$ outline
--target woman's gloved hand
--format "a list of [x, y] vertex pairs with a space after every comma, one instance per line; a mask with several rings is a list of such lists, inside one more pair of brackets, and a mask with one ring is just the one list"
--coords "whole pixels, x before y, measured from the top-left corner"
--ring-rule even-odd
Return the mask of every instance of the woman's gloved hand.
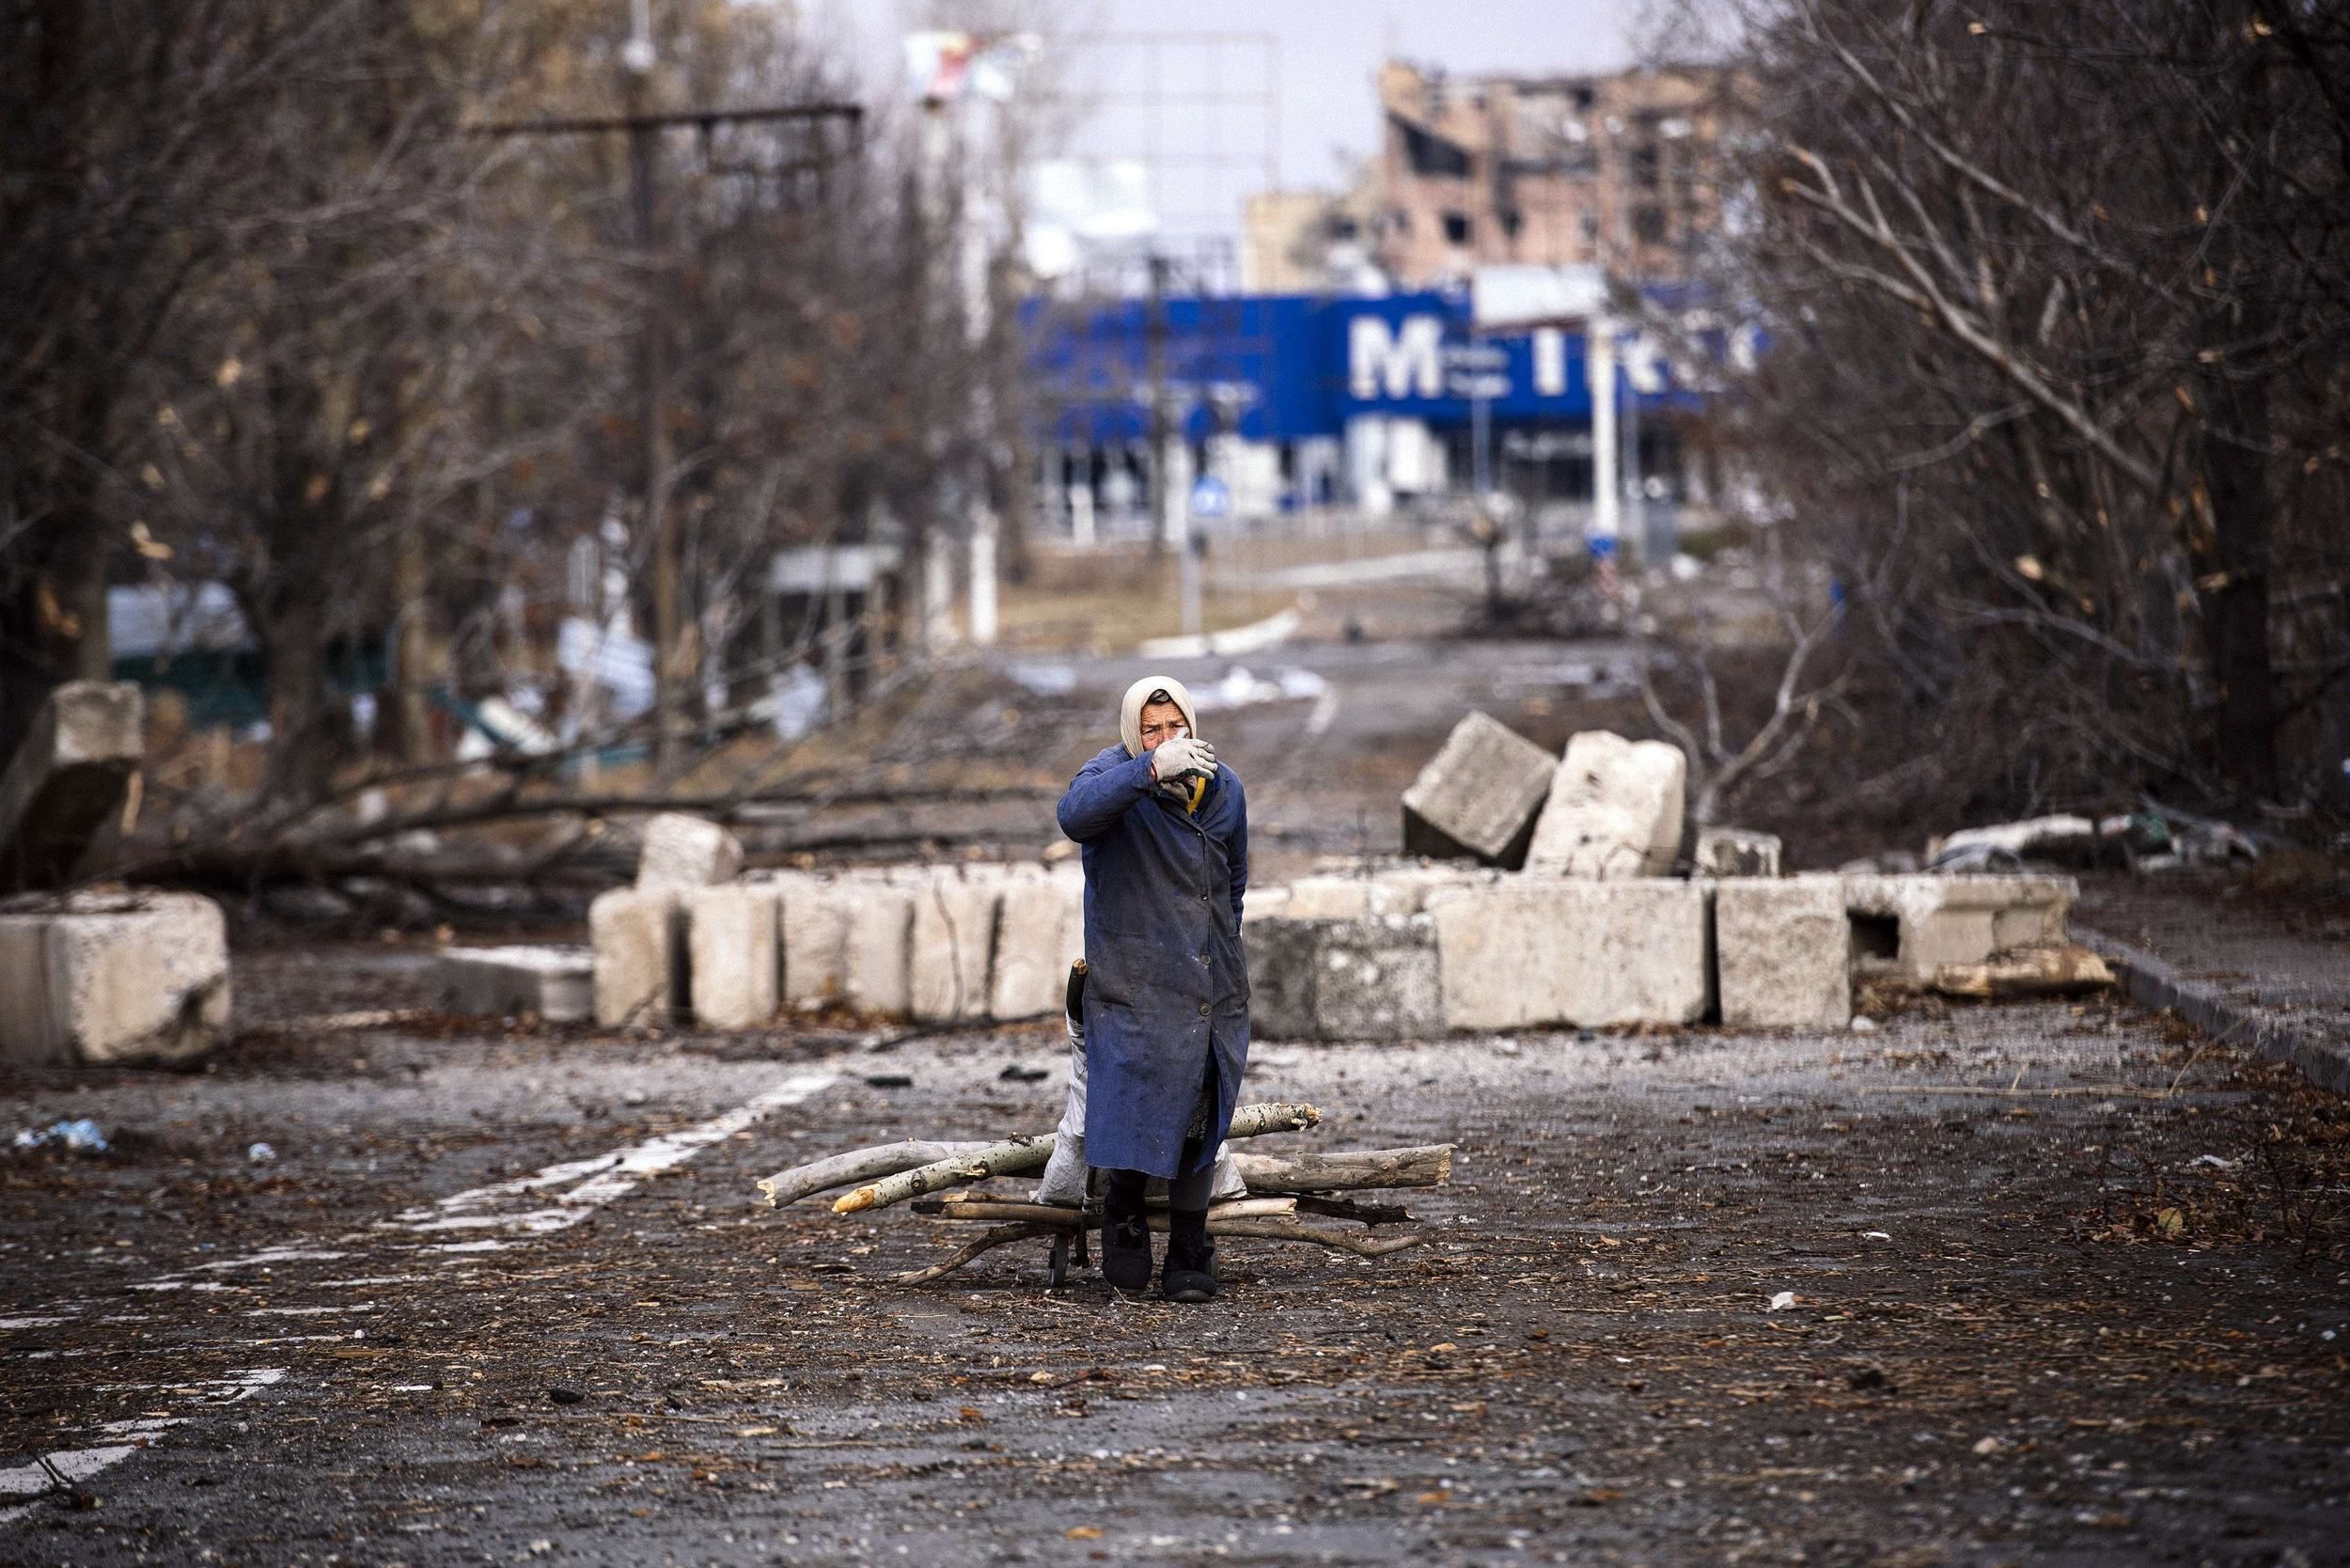
[[1216, 765], [1214, 748], [1203, 741], [1185, 736], [1180, 736], [1164, 743], [1150, 753], [1155, 780], [1164, 783], [1193, 774], [1213, 777]]

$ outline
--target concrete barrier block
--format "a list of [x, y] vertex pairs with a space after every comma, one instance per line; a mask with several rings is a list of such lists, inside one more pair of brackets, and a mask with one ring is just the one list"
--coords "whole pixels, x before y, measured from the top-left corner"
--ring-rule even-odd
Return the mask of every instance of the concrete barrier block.
[[1288, 896], [1281, 912], [1286, 918], [1300, 920], [1356, 919], [1371, 914], [1371, 884], [1367, 877], [1340, 875], [1317, 875], [1298, 879], [1288, 885]]
[[740, 843], [725, 826], [688, 814], [672, 812], [654, 815], [645, 825], [635, 886], [641, 890], [668, 889], [680, 891], [733, 882], [741, 873], [744, 860]]
[[15, 1061], [99, 1065], [184, 1061], [211, 1050], [225, 1038], [230, 1021], [231, 996], [225, 919], [212, 901], [191, 894], [82, 895], [45, 911], [0, 916], [0, 1056]]
[[619, 888], [595, 898], [589, 911], [595, 1020], [600, 1027], [611, 1028], [635, 1024], [666, 1027], [690, 999], [690, 983], [685, 965], [682, 913], [678, 893], [671, 889]]
[[119, 823], [128, 789], [143, 754], [144, 698], [138, 686], [128, 682], [70, 682], [52, 690], [0, 775], [0, 893], [65, 884], [110, 841]]
[[777, 878], [781, 1001], [786, 1008], [808, 1009], [839, 1003], [847, 999], [849, 981], [847, 947], [852, 912], [859, 892], [858, 885], [796, 873]]
[[846, 903], [843, 965], [845, 996], [851, 1006], [861, 1011], [901, 1018], [911, 1012], [911, 942], [916, 889], [876, 881], [855, 883], [843, 888]]
[[1781, 874], [1782, 842], [1776, 835], [1731, 827], [1707, 827], [1698, 831], [1693, 866], [1698, 876], [1719, 879], [1741, 878], [1776, 878]]
[[1715, 937], [1720, 1013], [1724, 1024], [1742, 1027], [1842, 1028], [1851, 1022], [1851, 941], [1841, 880], [1832, 874], [1780, 879], [1737, 878], [1723, 881], [1714, 888]]
[[1513, 870], [1522, 866], [1555, 775], [1558, 761], [1545, 750], [1481, 712], [1472, 712], [1454, 728], [1445, 744], [1402, 796], [1404, 853], [1443, 858], [1472, 857]]
[[1313, 1014], [1319, 1039], [1386, 1041], [1430, 1038], [1446, 1030], [1434, 920], [1428, 915], [1393, 914], [1325, 925], [1313, 958]]
[[550, 1022], [579, 1022], [593, 1016], [593, 962], [591, 949], [567, 947], [515, 946], [495, 948], [457, 948], [443, 949], [435, 957], [433, 981], [441, 1008], [451, 1014], [505, 1017], [533, 1015]]
[[1517, 878], [1490, 886], [1435, 892], [1428, 901], [1435, 927], [1446, 1025], [1459, 1031], [1569, 1025], [1587, 1027], [1638, 1023], [1687, 1024], [1703, 1018], [1712, 1001], [1707, 886], [1667, 878], [1600, 882]]
[[777, 937], [779, 890], [774, 883], [735, 883], [697, 888], [683, 895], [693, 1017], [699, 1026], [718, 1029], [746, 1029], [769, 1023], [777, 1012], [780, 972]]
[[1081, 874], [1058, 874], [1018, 879], [1004, 887], [997, 921], [989, 1005], [990, 1015], [998, 1020], [1058, 1016], [1064, 1011], [1070, 964], [1084, 953], [1083, 881]]
[[1677, 747], [1657, 741], [1632, 742], [1604, 730], [1573, 735], [1556, 771], [1526, 859], [1527, 871], [1540, 875], [1610, 879], [1664, 877], [1672, 870], [1679, 852], [1684, 807], [1687, 761]]
[[2005, 948], [2062, 943], [2068, 939], [2069, 911], [2077, 895], [2077, 884], [2072, 877], [1980, 874], [1951, 875], [1852, 872], [1841, 876], [1856, 958], [1919, 982], [1930, 980], [1944, 964], [1980, 964]]
[[1000, 880], [993, 877], [969, 878], [943, 868], [914, 898], [909, 972], [910, 1013], [918, 1022], [977, 1021], [986, 1017], [997, 916], [1004, 890]]

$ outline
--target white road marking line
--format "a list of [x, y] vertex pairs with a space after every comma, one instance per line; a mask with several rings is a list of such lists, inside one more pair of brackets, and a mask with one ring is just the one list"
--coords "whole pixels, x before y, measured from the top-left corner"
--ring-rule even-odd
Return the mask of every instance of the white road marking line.
[[[736, 1108], [691, 1128], [658, 1136], [596, 1158], [550, 1166], [529, 1177], [459, 1193], [429, 1208], [405, 1211], [378, 1227], [417, 1233], [480, 1226], [529, 1236], [566, 1229], [635, 1189], [644, 1180], [682, 1166], [706, 1150], [784, 1107], [802, 1103], [837, 1081], [830, 1073], [802, 1073]], [[272, 1274], [279, 1263], [340, 1260], [352, 1255], [347, 1251], [288, 1245], [199, 1265], [126, 1287], [137, 1292], [234, 1292], [247, 1287], [188, 1276], [258, 1268]], [[79, 1482], [136, 1452], [162, 1433], [195, 1418], [192, 1414], [106, 1424], [104, 1435], [133, 1435], [138, 1442], [55, 1450], [45, 1458], [69, 1482]], [[29, 1513], [53, 1485], [50, 1472], [38, 1464], [0, 1470], [0, 1497], [26, 1499], [0, 1509], [0, 1525]], [[285, 1377], [285, 1368], [239, 1371], [207, 1387], [225, 1390], [206, 1404], [232, 1403]], [[525, 1194], [553, 1199], [557, 1206], [475, 1217], [463, 1212]], [[427, 1244], [409, 1250], [446, 1253], [475, 1253], [508, 1249], [512, 1242], [487, 1237], [467, 1242]], [[260, 1308], [244, 1314], [294, 1316], [374, 1309], [369, 1303], [353, 1307]], [[345, 1335], [317, 1335], [239, 1341], [237, 1347], [346, 1339]], [[24, 1353], [21, 1360], [119, 1353], [93, 1348]], [[52, 1325], [70, 1317], [27, 1315], [0, 1321], [0, 1327]], [[431, 1277], [332, 1282], [336, 1284], [427, 1282]], [[547, 1191], [576, 1182], [568, 1191]]]
[[1335, 688], [1326, 688], [1317, 698], [1305, 725], [1305, 732], [1308, 737], [1319, 737], [1328, 730], [1340, 712], [1340, 698]]
[[[776, 1109], [803, 1102], [836, 1081], [832, 1073], [800, 1074], [743, 1105], [694, 1127], [655, 1137], [601, 1157], [549, 1166], [531, 1176], [457, 1193], [428, 1207], [406, 1210], [384, 1225], [423, 1233], [468, 1230], [495, 1230], [526, 1235], [547, 1234], [566, 1229], [588, 1217], [595, 1210], [634, 1190], [645, 1179], [682, 1166], [710, 1146], [751, 1126]], [[524, 1194], [555, 1204], [504, 1212], [474, 1213]]]
[[[149, 1417], [106, 1423], [101, 1430], [107, 1435], [130, 1438], [130, 1442], [53, 1451], [32, 1465], [0, 1470], [0, 1496], [26, 1499], [0, 1510], [0, 1524], [10, 1523], [31, 1513], [53, 1485], [53, 1473], [70, 1482], [83, 1482], [134, 1453], [166, 1431], [193, 1419], [197, 1411], [184, 1415]], [[285, 1368], [258, 1368], [232, 1371], [227, 1377], [187, 1389], [208, 1408], [241, 1402], [258, 1389], [277, 1383], [285, 1374]]]

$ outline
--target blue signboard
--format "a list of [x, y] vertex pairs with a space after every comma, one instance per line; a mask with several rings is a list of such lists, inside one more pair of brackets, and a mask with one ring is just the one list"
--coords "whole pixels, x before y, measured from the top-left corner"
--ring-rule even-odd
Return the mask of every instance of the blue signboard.
[[[1167, 299], [1161, 346], [1173, 418], [1195, 442], [1227, 430], [1251, 440], [1282, 442], [1341, 434], [1348, 420], [1366, 414], [1416, 417], [1438, 427], [1467, 425], [1480, 395], [1496, 421], [1588, 423], [1592, 409], [1583, 332], [1552, 327], [1480, 335], [1474, 330], [1466, 292], [1428, 290], [1377, 297], [1295, 295], [1190, 296]], [[1042, 436], [1047, 440], [1097, 447], [1146, 438], [1152, 366], [1151, 306], [1141, 300], [1077, 305], [1029, 301], [1021, 317], [1029, 336]], [[1692, 404], [1697, 399], [1653, 342], [1630, 334], [1619, 344], [1618, 395], [1645, 408]]]

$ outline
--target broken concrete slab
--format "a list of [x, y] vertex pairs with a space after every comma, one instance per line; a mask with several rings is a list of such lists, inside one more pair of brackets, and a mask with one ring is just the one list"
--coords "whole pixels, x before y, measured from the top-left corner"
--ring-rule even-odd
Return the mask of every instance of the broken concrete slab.
[[1979, 964], [2006, 949], [2064, 944], [2067, 939], [2067, 919], [2079, 885], [2070, 877], [2022, 875], [1950, 875], [1861, 872], [1842, 874], [1856, 962], [1861, 966], [1888, 972], [1919, 983], [1930, 983], [1944, 964]]
[[1663, 877], [1672, 870], [1679, 853], [1684, 809], [1686, 761], [1679, 748], [1655, 741], [1632, 742], [1607, 731], [1587, 731], [1573, 735], [1556, 770], [1526, 858], [1526, 870], [1533, 874], [1600, 879]]
[[1481, 712], [1472, 712], [1456, 725], [1443, 746], [1402, 795], [1404, 853], [1442, 858], [1473, 858], [1512, 870], [1523, 866], [1558, 765], [1550, 753]]
[[1402, 914], [1361, 917], [1270, 918], [1249, 934], [1251, 1034], [1269, 1040], [1390, 1041], [1432, 1038], [1446, 1030], [1435, 925], [1431, 916]]
[[1495, 886], [1441, 890], [1428, 899], [1437, 938], [1445, 1023], [1455, 1031], [1567, 1026], [1588, 1027], [1639, 1023], [1687, 1024], [1703, 1018], [1713, 999], [1708, 885], [1670, 879], [1622, 880], [1536, 879], [1520, 876]]
[[589, 928], [594, 968], [594, 1015], [598, 1026], [611, 1029], [638, 1024], [657, 1027], [669, 1026], [690, 998], [682, 910], [677, 890], [619, 888], [598, 895], [589, 907]]
[[1844, 1028], [1852, 1015], [1851, 935], [1841, 879], [1825, 874], [1780, 879], [1736, 878], [1720, 882], [1714, 890], [1715, 939], [1720, 1015], [1724, 1024], [1735, 1027]]
[[441, 950], [434, 959], [433, 986], [443, 1011], [459, 1015], [502, 1017], [536, 1016], [549, 1022], [581, 1022], [593, 1016], [593, 956], [590, 949], [545, 946], [514, 946], [491, 948], [453, 948]]
[[190, 893], [75, 894], [52, 907], [0, 916], [0, 1058], [25, 1063], [103, 1065], [186, 1061], [214, 1048], [227, 1035], [232, 1011], [225, 919], [212, 901]]
[[684, 910], [692, 1006], [697, 1024], [718, 1030], [750, 1028], [769, 1023], [777, 1012], [779, 978], [777, 925], [778, 888], [773, 883], [735, 883], [693, 889], [681, 897]]
[[1776, 835], [1734, 827], [1704, 827], [1698, 832], [1694, 855], [1694, 871], [1697, 876], [1716, 878], [1776, 878], [1781, 874], [1782, 842]]
[[0, 893], [58, 886], [69, 883], [105, 848], [118, 830], [128, 792], [143, 755], [145, 706], [140, 688], [129, 682], [72, 682], [58, 686], [48, 697], [0, 776]]
[[943, 867], [915, 897], [910, 949], [909, 996], [911, 1016], [918, 1022], [977, 1021], [986, 1017], [995, 949], [996, 919], [1004, 890], [1001, 879], [991, 875], [965, 876]]
[[1005, 886], [1000, 906], [990, 985], [989, 1012], [996, 1021], [1058, 1016], [1063, 1011], [1071, 964], [1084, 953], [1084, 884], [1082, 875], [1073, 872], [1019, 878]]
[[743, 849], [733, 834], [722, 825], [686, 813], [668, 812], [655, 815], [645, 824], [635, 885], [639, 890], [669, 889], [678, 891], [729, 883], [741, 876], [744, 861]]
[[[1324, 873], [1304, 877], [1287, 885], [1277, 912], [1291, 918], [1352, 918], [1424, 913], [1429, 897], [1445, 888], [1491, 885], [1502, 872], [1456, 865], [1421, 867], [1386, 865], [1357, 873]], [[1280, 889], [1251, 890], [1251, 903]]]

